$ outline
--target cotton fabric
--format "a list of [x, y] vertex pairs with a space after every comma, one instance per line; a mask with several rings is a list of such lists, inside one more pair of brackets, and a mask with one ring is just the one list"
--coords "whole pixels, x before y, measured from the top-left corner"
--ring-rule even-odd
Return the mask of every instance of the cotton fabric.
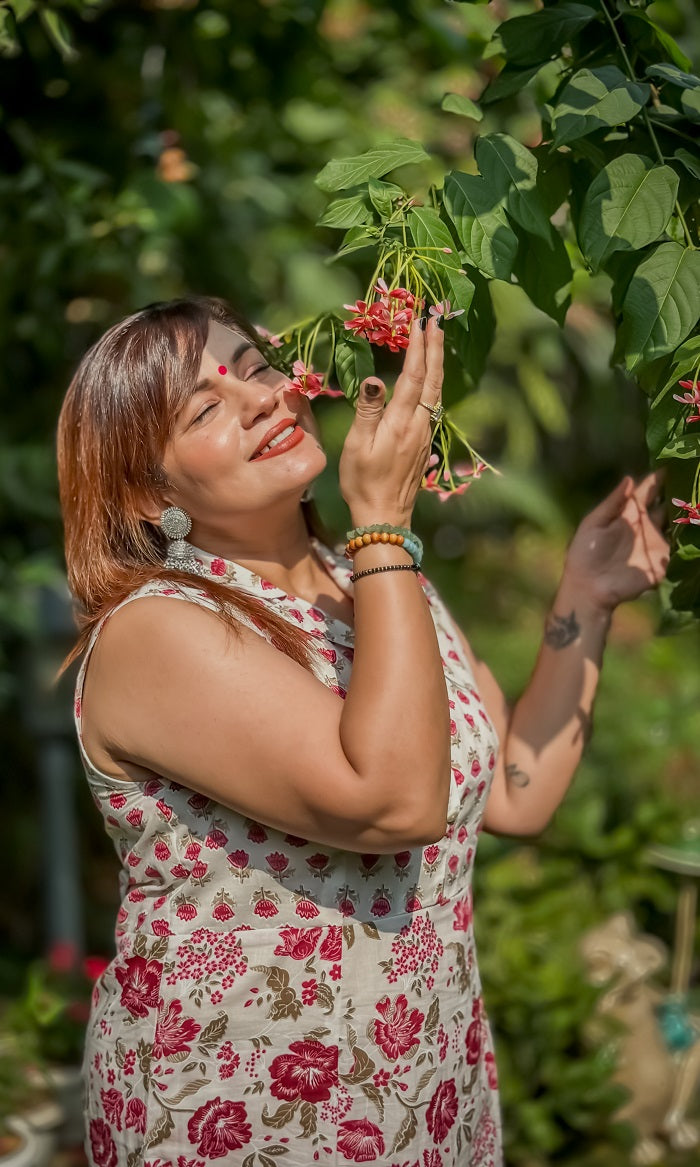
[[[347, 1167], [348, 1163], [376, 1163], [393, 1167], [501, 1167], [502, 1157], [497, 1085], [492, 1040], [482, 998], [472, 924], [472, 872], [479, 828], [499, 746], [450, 615], [427, 579], [418, 576], [428, 599], [442, 656], [451, 712], [452, 770], [447, 833], [431, 845], [390, 855], [362, 855], [304, 840], [249, 819], [175, 782], [116, 780], [93, 767], [81, 740], [81, 697], [89, 655], [105, 621], [94, 631], [77, 680], [75, 720], [87, 781], [121, 863], [115, 957], [95, 985], [84, 1060], [87, 1157], [93, 1167], [207, 1167], [218, 1162], [243, 1167]], [[352, 670], [353, 629], [235, 563], [197, 551], [210, 576], [247, 591], [311, 634], [319, 653], [318, 678], [344, 699]], [[195, 580], [188, 588], [157, 580], [126, 598], [157, 595], [213, 607]], [[349, 562], [314, 539], [316, 553], [340, 587], [352, 596]]]

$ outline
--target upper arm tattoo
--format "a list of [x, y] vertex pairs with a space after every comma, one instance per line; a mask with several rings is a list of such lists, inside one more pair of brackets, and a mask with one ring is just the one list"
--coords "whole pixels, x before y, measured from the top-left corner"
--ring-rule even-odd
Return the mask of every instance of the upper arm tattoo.
[[548, 615], [545, 626], [544, 641], [547, 645], [555, 649], [561, 649], [573, 643], [580, 635], [581, 629], [573, 609], [569, 616], [558, 616], [553, 612]]
[[519, 768], [517, 764], [513, 763], [508, 763], [505, 767], [505, 773], [507, 782], [515, 786], [523, 788], [530, 784], [530, 778], [528, 774]]

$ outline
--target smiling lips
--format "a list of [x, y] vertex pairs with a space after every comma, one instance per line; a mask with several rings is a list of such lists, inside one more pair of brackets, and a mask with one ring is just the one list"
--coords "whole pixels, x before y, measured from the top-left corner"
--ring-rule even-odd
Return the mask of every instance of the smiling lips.
[[304, 438], [304, 432], [295, 422], [291, 421], [286, 423], [280, 423], [270, 431], [266, 438], [265, 443], [260, 447], [258, 452], [253, 455], [250, 460], [259, 461], [283, 453], [297, 445]]

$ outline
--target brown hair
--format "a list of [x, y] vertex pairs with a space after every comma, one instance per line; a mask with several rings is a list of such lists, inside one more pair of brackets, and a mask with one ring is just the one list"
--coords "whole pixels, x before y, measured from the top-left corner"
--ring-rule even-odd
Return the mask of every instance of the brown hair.
[[[207, 593], [216, 604], [221, 620], [237, 631], [236, 612], [246, 616], [269, 635], [272, 643], [304, 667], [311, 668], [311, 637], [270, 610], [264, 602], [226, 584], [163, 567], [166, 541], [160, 528], [142, 517], [141, 506], [148, 497], [159, 506], [158, 488], [164, 481], [161, 464], [175, 415], [196, 382], [211, 320], [216, 320], [247, 336], [262, 351], [262, 342], [251, 324], [219, 298], [192, 297], [148, 306], [109, 329], [84, 356], [67, 391], [58, 422], [57, 445], [59, 487], [65, 534], [65, 553], [69, 585], [78, 603], [79, 639], [64, 663], [66, 667], [86, 649], [91, 633], [101, 618], [136, 589], [157, 578], [191, 586], [195, 577], [198, 589]], [[308, 530], [326, 541], [328, 537], [312, 504], [303, 503]]]

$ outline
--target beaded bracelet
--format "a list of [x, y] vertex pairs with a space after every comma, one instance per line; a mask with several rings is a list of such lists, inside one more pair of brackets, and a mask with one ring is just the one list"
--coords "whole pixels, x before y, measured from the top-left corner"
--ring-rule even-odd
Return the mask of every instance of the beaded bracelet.
[[418, 565], [414, 563], [412, 564], [398, 564], [384, 565], [362, 570], [361, 572], [353, 573], [350, 577], [350, 581], [354, 583], [358, 579], [364, 576], [370, 575], [382, 572], [404, 570], [409, 570], [417, 574], [419, 569]]
[[411, 556], [417, 566], [421, 564], [423, 552], [423, 545], [418, 536], [407, 528], [393, 527], [389, 524], [375, 524], [369, 527], [358, 528], [347, 532], [346, 539], [345, 556], [351, 559], [356, 551], [367, 545], [381, 543], [402, 546]]

